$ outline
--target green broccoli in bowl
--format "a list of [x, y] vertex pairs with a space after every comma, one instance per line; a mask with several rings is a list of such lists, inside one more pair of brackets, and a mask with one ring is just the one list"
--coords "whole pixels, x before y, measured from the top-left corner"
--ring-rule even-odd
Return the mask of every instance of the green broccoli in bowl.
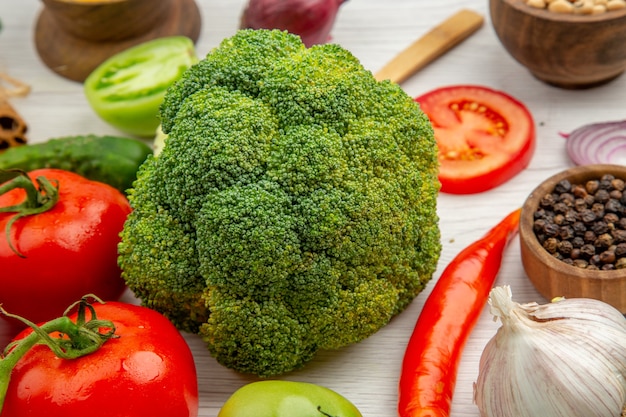
[[128, 285], [145, 305], [166, 314], [180, 329], [200, 334], [214, 357], [226, 367], [268, 378], [302, 367], [321, 349], [336, 349], [361, 341], [376, 332], [407, 306], [433, 276], [441, 249], [436, 203], [439, 188], [437, 150], [430, 123], [414, 101], [394, 83], [377, 81], [350, 52], [333, 43], [306, 48], [298, 37], [278, 30], [241, 30], [214, 49], [169, 89], [161, 107], [162, 128], [167, 137], [162, 152], [143, 163], [129, 196], [133, 208], [122, 233], [119, 262]]

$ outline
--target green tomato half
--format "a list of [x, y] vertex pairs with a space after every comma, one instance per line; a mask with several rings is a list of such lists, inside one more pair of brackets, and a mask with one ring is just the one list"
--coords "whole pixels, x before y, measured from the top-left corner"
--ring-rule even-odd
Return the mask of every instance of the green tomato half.
[[146, 137], [154, 135], [159, 124], [159, 107], [167, 90], [189, 67], [198, 62], [193, 40], [183, 36], [171, 36], [148, 41], [125, 50], [110, 57], [97, 67], [87, 78], [84, 83], [84, 91], [87, 99], [94, 111], [105, 121], [114, 127], [129, 134]]
[[310, 383], [289, 381], [267, 380], [252, 383], [245, 385], [239, 389], [226, 401], [218, 414], [218, 417], [363, 417], [358, 409], [346, 398], [334, 391], [325, 387]]

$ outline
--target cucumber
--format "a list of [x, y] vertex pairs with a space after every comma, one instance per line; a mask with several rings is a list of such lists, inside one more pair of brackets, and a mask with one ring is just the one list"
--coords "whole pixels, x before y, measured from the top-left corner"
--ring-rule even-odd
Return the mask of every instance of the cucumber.
[[10, 148], [0, 154], [0, 169], [18, 169], [29, 171], [41, 168], [56, 168], [74, 172], [89, 179], [109, 184], [124, 193], [129, 189], [136, 178], [138, 168], [153, 151], [149, 145], [139, 140], [115, 136], [79, 135], [49, 139], [47, 142], [31, 144]]

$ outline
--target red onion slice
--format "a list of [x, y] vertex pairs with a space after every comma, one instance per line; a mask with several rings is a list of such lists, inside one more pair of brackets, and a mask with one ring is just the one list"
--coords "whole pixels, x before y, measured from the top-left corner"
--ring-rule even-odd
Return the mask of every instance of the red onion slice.
[[566, 148], [568, 155], [572, 161], [578, 165], [601, 164], [607, 164], [626, 165], [626, 120], [589, 124], [581, 127], [568, 134], [563, 134], [567, 141]]

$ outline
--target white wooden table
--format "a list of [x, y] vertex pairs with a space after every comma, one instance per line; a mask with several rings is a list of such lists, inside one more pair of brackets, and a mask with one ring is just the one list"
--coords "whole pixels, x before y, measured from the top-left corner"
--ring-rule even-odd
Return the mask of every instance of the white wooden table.
[[[502, 187], [477, 195], [466, 196], [440, 195], [439, 210], [443, 247], [439, 269], [427, 289], [402, 313], [387, 326], [365, 341], [339, 351], [322, 353], [303, 370], [282, 377], [286, 379], [314, 382], [336, 390], [354, 402], [366, 417], [392, 417], [396, 414], [398, 376], [405, 346], [424, 301], [436, 279], [447, 264], [461, 249], [480, 237], [508, 213], [521, 205], [526, 197], [543, 179], [572, 165], [565, 152], [564, 139], [557, 132], [568, 132], [584, 123], [623, 119], [626, 115], [626, 75], [609, 84], [589, 90], [571, 91], [551, 87], [535, 79], [506, 53], [498, 41], [489, 21], [487, 0], [440, 0], [436, 2], [413, 0], [350, 0], [342, 6], [332, 34], [334, 41], [349, 49], [373, 72], [434, 25], [462, 7], [482, 13], [486, 24], [468, 40], [402, 84], [407, 93], [414, 96], [441, 86], [455, 84], [479, 84], [506, 91], [526, 104], [535, 117], [538, 139], [536, 154], [528, 169]], [[42, 4], [34, 0], [1, 0], [0, 17], [4, 27], [0, 35], [0, 70], [19, 78], [32, 86], [29, 97], [12, 99], [12, 104], [29, 124], [29, 141], [38, 142], [57, 136], [85, 133], [118, 133], [99, 119], [87, 104], [80, 84], [63, 79], [44, 66], [37, 56], [33, 42], [33, 26]], [[235, 389], [252, 380], [223, 367], [210, 357], [201, 341], [194, 335], [185, 335], [197, 359], [200, 390], [200, 416], [215, 416], [223, 403]], [[452, 411], [452, 417], [476, 417], [479, 413], [472, 401], [472, 384], [476, 377], [478, 361], [483, 348], [498, 326], [485, 310], [466, 347], [459, 373]], [[196, 47], [201, 56], [236, 31], [244, 0], [197, 0], [202, 12], [203, 28]], [[518, 240], [514, 240], [507, 251], [497, 284], [510, 284], [516, 300], [544, 302], [529, 282], [521, 265]]]

